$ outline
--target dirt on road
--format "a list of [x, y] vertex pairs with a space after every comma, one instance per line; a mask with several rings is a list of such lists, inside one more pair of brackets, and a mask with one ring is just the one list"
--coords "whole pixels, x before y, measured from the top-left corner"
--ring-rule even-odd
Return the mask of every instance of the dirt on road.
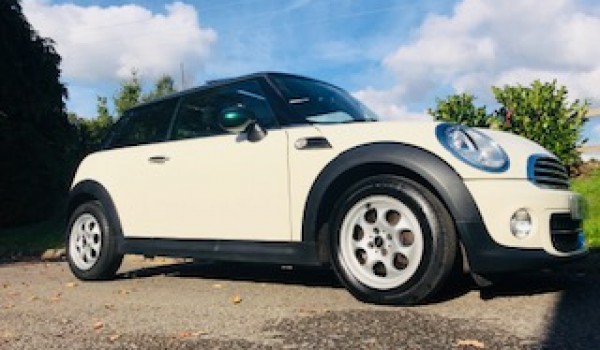
[[75, 279], [64, 262], [44, 263], [6, 263], [0, 265], [0, 349], [124, 349], [236, 349], [240, 348], [337, 349], [431, 349], [440, 348], [489, 349], [506, 348], [524, 349], [556, 348], [587, 349], [600, 347], [600, 273], [579, 273], [573, 269], [503, 276], [491, 287], [480, 290], [467, 280], [454, 282], [431, 304], [414, 307], [395, 307], [370, 305], [359, 302], [340, 286], [332, 272], [326, 269], [304, 268], [292, 269], [266, 265], [203, 263], [159, 264], [129, 257], [124, 264], [118, 279], [104, 282], [82, 282]]

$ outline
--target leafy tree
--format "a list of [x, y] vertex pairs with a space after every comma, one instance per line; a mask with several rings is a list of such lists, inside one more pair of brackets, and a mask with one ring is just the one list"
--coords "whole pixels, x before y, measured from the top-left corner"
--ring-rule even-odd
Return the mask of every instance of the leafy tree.
[[487, 113], [485, 107], [475, 107], [473, 103], [474, 97], [468, 94], [452, 95], [444, 99], [438, 99], [436, 108], [428, 111], [436, 120], [459, 123], [470, 126], [481, 127], [488, 127], [512, 132], [537, 142], [556, 155], [566, 166], [573, 168], [582, 162], [577, 148], [587, 141], [581, 139], [581, 133], [584, 125], [587, 120], [586, 115], [588, 108], [588, 103], [577, 100], [569, 103], [567, 87], [562, 86], [558, 87], [555, 81], [546, 84], [536, 80], [529, 86], [516, 85], [518, 86], [491, 87], [497, 101], [502, 107], [492, 113]]
[[74, 131], [68, 121], [64, 108], [64, 100], [67, 96], [67, 90], [60, 80], [60, 71], [59, 66], [61, 59], [54, 49], [52, 40], [41, 37], [31, 26], [23, 14], [19, 0], [2, 0], [0, 4], [0, 22], [2, 26], [0, 33], [0, 196], [0, 227], [43, 218], [51, 214], [66, 194], [73, 169], [76, 140]]
[[[150, 92], [144, 94], [141, 83], [138, 77], [137, 71], [133, 70], [130, 78], [122, 81], [119, 89], [115, 94], [113, 100], [118, 118], [128, 109], [141, 102], [147, 101], [167, 95], [176, 91], [174, 87], [174, 82], [173, 78], [167, 75], [163, 75], [155, 82], [154, 87]], [[97, 116], [92, 119], [81, 118], [74, 115], [70, 117], [72, 124], [77, 126], [79, 133], [79, 141], [81, 148], [81, 158], [91, 152], [97, 149], [108, 132], [109, 128], [114, 124], [115, 118], [110, 114], [107, 97], [98, 96], [97, 101]]]
[[[143, 85], [139, 79], [137, 70], [133, 69], [129, 78], [122, 81], [119, 89], [113, 97], [113, 102], [116, 110], [117, 118], [123, 115], [125, 111], [142, 102], [145, 102], [176, 92], [174, 80], [170, 75], [163, 75], [157, 79], [152, 90], [147, 93], [143, 93]], [[108, 115], [108, 110], [106, 98], [102, 97], [98, 102], [98, 108], [103, 108], [102, 113], [98, 109], [98, 115]]]
[[82, 118], [75, 115], [70, 116], [71, 123], [77, 126], [79, 134], [80, 154], [80, 158], [83, 158], [84, 156], [97, 149], [106, 135], [109, 129], [114, 123], [113, 117], [109, 114], [107, 102], [107, 98], [99, 96], [97, 98], [97, 117], [92, 119]]
[[122, 116], [125, 111], [139, 103], [141, 101], [142, 91], [142, 86], [140, 81], [136, 70], [132, 70], [132, 76], [128, 79], [121, 82], [121, 86], [119, 90], [113, 99], [116, 111], [118, 117]]
[[494, 114], [496, 127], [528, 138], [542, 145], [560, 158], [566, 166], [575, 166], [581, 162], [580, 155], [576, 149], [588, 140], [581, 140], [581, 130], [587, 120], [586, 116], [588, 108], [587, 102], [582, 103], [578, 100], [568, 103], [568, 92], [565, 86], [557, 87], [556, 82], [544, 83], [536, 80], [528, 87], [519, 85], [517, 86], [491, 87], [496, 99], [503, 107]]
[[437, 106], [435, 110], [428, 109], [428, 113], [432, 115], [437, 120], [472, 126], [479, 127], [489, 127], [489, 116], [487, 115], [485, 107], [476, 107], [474, 104], [475, 97], [471, 94], [463, 93], [461, 94], [449, 96], [445, 100], [439, 99], [436, 100]]
[[163, 75], [155, 82], [154, 89], [142, 97], [142, 101], [149, 101], [175, 92], [176, 90], [174, 86], [175, 83], [173, 78], [168, 75]]

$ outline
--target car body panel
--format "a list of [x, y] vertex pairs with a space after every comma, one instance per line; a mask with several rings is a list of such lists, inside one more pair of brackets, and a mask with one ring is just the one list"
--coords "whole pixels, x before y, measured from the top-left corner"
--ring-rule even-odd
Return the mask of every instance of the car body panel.
[[[236, 135], [227, 135], [198, 139], [192, 139], [129, 147], [93, 154], [82, 163], [74, 183], [92, 177], [108, 188], [119, 213], [125, 237], [143, 237], [185, 239], [235, 239], [289, 241], [291, 232], [289, 218], [287, 162], [287, 133], [282, 130], [272, 130], [268, 138], [252, 144]], [[148, 158], [162, 156], [169, 158], [163, 164], [151, 163]], [[222, 154], [228, 154], [233, 161], [223, 162]]]

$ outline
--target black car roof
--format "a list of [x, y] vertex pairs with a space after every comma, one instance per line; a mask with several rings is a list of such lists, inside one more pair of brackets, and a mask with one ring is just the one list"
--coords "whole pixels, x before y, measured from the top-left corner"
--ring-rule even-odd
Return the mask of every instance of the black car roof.
[[318, 81], [318, 80], [304, 76], [294, 74], [279, 72], [270, 72], [259, 72], [228, 78], [212, 80], [208, 80], [205, 84], [180, 91], [145, 102], [136, 105], [128, 110], [133, 110], [159, 102], [177, 98], [192, 93], [192, 92], [205, 90], [227, 85], [236, 82], [257, 78], [264, 78], [275, 75], [282, 76], [294, 77], [311, 80]]

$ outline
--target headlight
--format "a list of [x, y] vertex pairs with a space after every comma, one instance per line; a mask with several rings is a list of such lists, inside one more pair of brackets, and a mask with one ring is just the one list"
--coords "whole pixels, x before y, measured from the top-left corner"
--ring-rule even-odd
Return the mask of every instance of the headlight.
[[479, 169], [491, 172], [502, 172], [507, 170], [509, 166], [509, 158], [501, 147], [489, 137], [475, 129], [469, 128], [461, 125], [445, 124], [439, 124], [436, 129], [436, 135], [441, 144], [458, 158], [466, 163]]

